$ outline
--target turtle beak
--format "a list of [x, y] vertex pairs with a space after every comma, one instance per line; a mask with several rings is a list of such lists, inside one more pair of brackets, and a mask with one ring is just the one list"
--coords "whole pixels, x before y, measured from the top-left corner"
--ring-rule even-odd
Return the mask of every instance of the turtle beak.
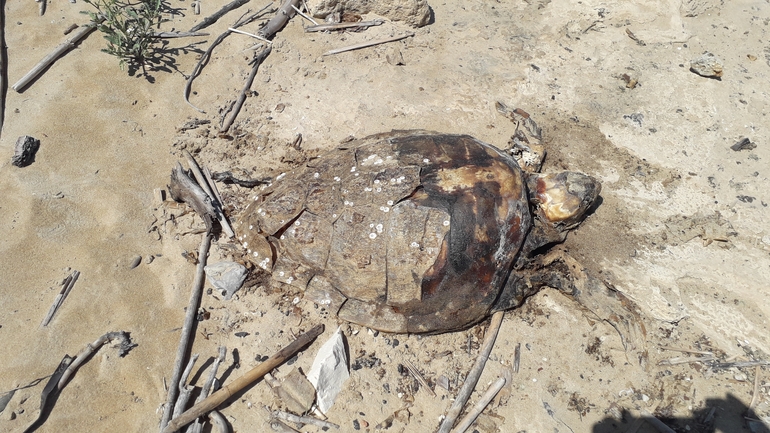
[[553, 225], [560, 224], [569, 229], [580, 223], [589, 209], [593, 206], [601, 190], [601, 185], [599, 181], [587, 175], [575, 172], [563, 172], [548, 174], [533, 174], [528, 179], [528, 185], [530, 193], [530, 200], [540, 208], [541, 214], [547, 222]]

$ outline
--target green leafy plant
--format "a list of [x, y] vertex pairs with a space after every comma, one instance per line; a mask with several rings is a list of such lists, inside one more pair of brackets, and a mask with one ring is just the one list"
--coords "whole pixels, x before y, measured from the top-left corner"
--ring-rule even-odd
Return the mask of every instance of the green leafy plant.
[[164, 56], [159, 51], [158, 39], [155, 35], [155, 29], [162, 23], [169, 20], [163, 18], [164, 0], [141, 0], [131, 3], [121, 0], [83, 0], [88, 4], [94, 7], [96, 11], [84, 11], [90, 18], [94, 26], [103, 33], [108, 45], [102, 51], [119, 58], [121, 70], [129, 66], [129, 72], [133, 73], [141, 67], [143, 71], [145, 67], [159, 62], [159, 58]]

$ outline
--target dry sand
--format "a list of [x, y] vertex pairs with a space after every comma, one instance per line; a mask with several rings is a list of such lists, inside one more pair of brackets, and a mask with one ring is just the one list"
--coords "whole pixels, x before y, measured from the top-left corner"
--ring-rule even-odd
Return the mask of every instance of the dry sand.
[[[626, 354], [616, 331], [555, 290], [544, 290], [507, 316], [479, 388], [511, 370], [514, 347], [521, 342], [521, 370], [474, 427], [478, 432], [605, 432], [630, 430], [642, 410], [653, 413], [678, 431], [749, 432], [744, 415], [752, 399], [756, 373], [760, 375], [755, 412], [770, 426], [769, 377], [767, 369], [741, 368], [716, 369], [700, 363], [659, 365], [660, 360], [690, 356], [660, 346], [715, 352], [719, 360], [770, 360], [770, 224], [769, 220], [770, 4], [761, 1], [659, 0], [430, 2], [435, 21], [405, 41], [323, 58], [328, 49], [412, 31], [407, 25], [390, 22], [362, 33], [305, 34], [298, 17], [276, 36], [274, 49], [260, 71], [230, 138], [217, 137], [215, 125], [182, 132], [177, 129], [192, 117], [219, 122], [218, 111], [235, 98], [247, 74], [253, 39], [233, 34], [218, 49], [194, 87], [192, 102], [208, 112], [200, 114], [182, 102], [184, 78], [196, 62], [195, 53], [176, 50], [173, 72], [153, 71], [151, 80], [119, 70], [116, 59], [100, 52], [105, 40], [94, 33], [23, 92], [8, 91], [0, 149], [0, 228], [0, 391], [11, 390], [51, 373], [65, 353], [72, 355], [106, 331], [127, 330], [138, 345], [125, 359], [108, 347], [98, 352], [66, 387], [41, 431], [156, 431], [195, 268], [182, 253], [197, 251], [202, 223], [181, 205], [155, 200], [152, 190], [164, 187], [182, 148], [191, 150], [214, 171], [233, 170], [244, 176], [273, 177], [349, 137], [411, 127], [469, 135], [505, 147], [515, 127], [495, 111], [496, 100], [529, 111], [543, 128], [550, 151], [545, 170], [572, 169], [594, 174], [604, 181], [602, 206], [565, 243], [572, 256], [641, 305], [648, 335], [649, 362], [645, 368]], [[344, 431], [434, 431], [475, 357], [487, 325], [451, 334], [422, 337], [375, 334], [360, 326], [342, 324], [350, 348], [352, 375], [327, 417]], [[326, 334], [293, 362], [278, 369], [279, 379], [298, 367], [307, 371], [319, 346], [338, 322], [295, 293], [259, 278], [228, 302], [214, 292], [204, 295], [205, 320], [198, 323], [193, 352], [208, 360], [220, 345], [228, 346], [225, 381], [233, 379], [316, 323], [326, 323]], [[58, 1], [40, 18], [35, 2], [7, 2], [5, 27], [11, 85], [63, 39], [64, 28], [84, 21], [85, 4]], [[269, 408], [282, 407], [265, 382], [259, 382], [221, 410], [236, 432], [266, 431]], [[43, 383], [17, 391], [0, 417], [0, 431], [21, 432], [37, 415]], [[20, 135], [33, 135], [43, 143], [33, 165], [22, 169], [9, 165], [14, 143]], [[81, 270], [81, 278], [51, 325], [39, 326], [66, 275]], [[725, 68], [721, 81], [690, 73], [689, 62], [707, 51], [719, 56]], [[246, 7], [210, 27], [210, 37], [171, 41], [171, 47], [206, 48]], [[188, 2], [172, 1], [181, 12], [164, 29], [188, 29], [196, 20]], [[435, 388], [436, 397], [419, 388], [399, 364], [412, 361]], [[247, 191], [221, 185], [231, 217], [236, 219]], [[213, 246], [210, 263], [238, 255], [237, 248], [222, 238]], [[747, 136], [757, 148], [734, 152], [729, 146]], [[398, 49], [406, 64], [393, 66], [385, 58]], [[289, 147], [296, 134], [302, 134], [302, 152]], [[204, 16], [226, 2], [204, 3]], [[138, 268], [129, 268], [135, 255], [144, 258]], [[206, 374], [196, 369], [193, 377], [200, 385]], [[450, 391], [435, 385], [447, 377]], [[646, 423], [637, 432], [655, 431]], [[628, 87], [623, 75], [639, 84]]]

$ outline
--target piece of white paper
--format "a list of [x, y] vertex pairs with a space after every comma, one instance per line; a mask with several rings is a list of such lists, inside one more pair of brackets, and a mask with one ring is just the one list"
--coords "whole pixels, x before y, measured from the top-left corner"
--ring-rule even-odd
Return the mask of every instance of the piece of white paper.
[[320, 349], [307, 376], [309, 381], [312, 383], [316, 390], [316, 402], [319, 410], [325, 414], [332, 406], [345, 381], [349, 378], [348, 364], [348, 360], [341, 328], [339, 327], [332, 336]]

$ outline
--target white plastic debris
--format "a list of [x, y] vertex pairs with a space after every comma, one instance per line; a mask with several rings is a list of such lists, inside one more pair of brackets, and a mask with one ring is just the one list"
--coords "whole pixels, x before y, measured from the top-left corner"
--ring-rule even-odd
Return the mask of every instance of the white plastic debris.
[[246, 278], [247, 270], [243, 265], [233, 262], [225, 261], [204, 267], [204, 270], [210, 283], [218, 290], [222, 291], [225, 300], [229, 300], [236, 291], [240, 289]]
[[307, 376], [309, 381], [312, 383], [316, 390], [316, 402], [320, 411], [325, 414], [332, 406], [336, 397], [342, 388], [343, 383], [349, 378], [348, 363], [347, 353], [345, 349], [343, 336], [340, 326], [333, 335], [320, 349]]

